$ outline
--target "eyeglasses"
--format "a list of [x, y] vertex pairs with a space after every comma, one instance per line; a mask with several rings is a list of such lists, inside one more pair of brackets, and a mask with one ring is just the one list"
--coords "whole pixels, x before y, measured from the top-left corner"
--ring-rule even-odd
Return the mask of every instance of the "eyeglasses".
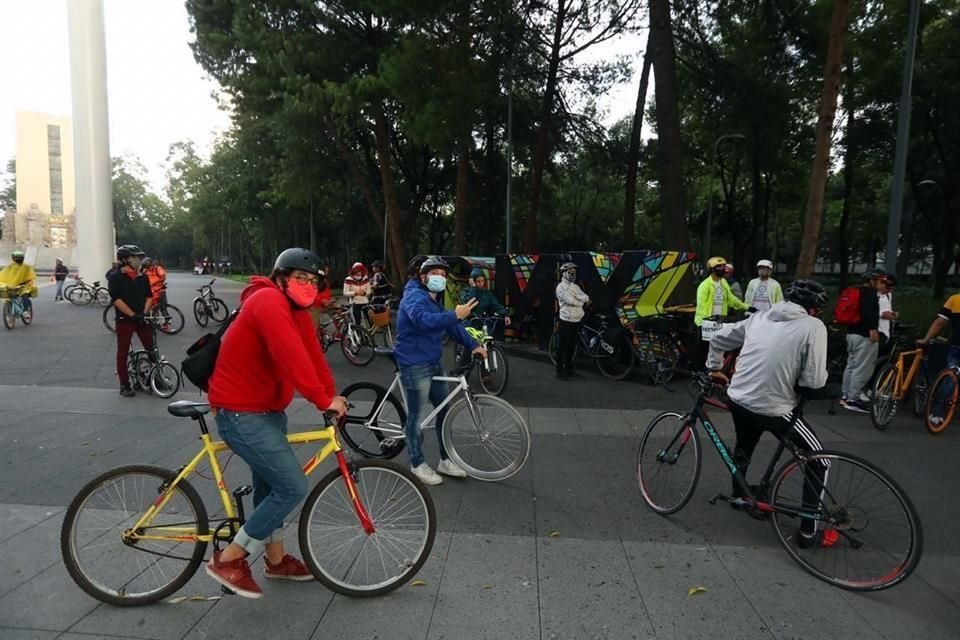
[[323, 278], [313, 277], [303, 273], [299, 273], [291, 277], [301, 284], [309, 284], [315, 287], [315, 288], [319, 288]]

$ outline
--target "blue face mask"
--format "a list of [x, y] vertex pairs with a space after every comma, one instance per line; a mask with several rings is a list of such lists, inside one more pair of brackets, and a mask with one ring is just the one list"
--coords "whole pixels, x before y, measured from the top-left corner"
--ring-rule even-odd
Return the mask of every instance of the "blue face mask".
[[426, 286], [431, 292], [438, 293], [445, 291], [446, 287], [446, 277], [439, 275], [429, 275], [427, 281]]

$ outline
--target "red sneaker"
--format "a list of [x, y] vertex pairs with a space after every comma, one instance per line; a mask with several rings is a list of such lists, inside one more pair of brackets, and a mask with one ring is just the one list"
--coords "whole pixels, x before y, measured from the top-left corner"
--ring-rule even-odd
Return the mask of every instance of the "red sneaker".
[[314, 579], [313, 575], [303, 562], [288, 554], [283, 557], [280, 563], [274, 565], [264, 556], [265, 569], [264, 574], [267, 579], [280, 579], [296, 581], [309, 581]]
[[230, 562], [219, 562], [220, 551], [215, 551], [211, 559], [206, 566], [206, 573], [226, 588], [243, 597], [257, 600], [263, 596], [261, 589], [254, 580], [248, 563], [244, 557]]

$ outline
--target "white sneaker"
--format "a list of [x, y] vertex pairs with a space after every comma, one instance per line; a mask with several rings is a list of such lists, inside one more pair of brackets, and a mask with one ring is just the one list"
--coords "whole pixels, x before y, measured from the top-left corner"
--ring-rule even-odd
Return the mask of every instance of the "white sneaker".
[[467, 473], [450, 459], [445, 459], [440, 462], [437, 469], [438, 473], [452, 477], [463, 478], [467, 477]]
[[421, 463], [418, 467], [411, 467], [411, 471], [425, 484], [430, 485], [437, 485], [442, 484], [443, 480], [431, 467], [425, 463]]
[[941, 425], [944, 421], [944, 418], [939, 416], [930, 416], [929, 421], [932, 425], [937, 426]]

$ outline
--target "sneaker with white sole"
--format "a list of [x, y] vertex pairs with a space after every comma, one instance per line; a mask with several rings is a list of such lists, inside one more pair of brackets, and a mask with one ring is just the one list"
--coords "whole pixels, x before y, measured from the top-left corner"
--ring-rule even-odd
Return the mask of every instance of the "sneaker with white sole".
[[461, 478], [465, 478], [468, 474], [451, 460], [449, 459], [443, 459], [439, 464], [437, 470], [438, 473], [452, 477]]
[[443, 480], [431, 467], [424, 462], [415, 467], [411, 467], [411, 471], [425, 484], [430, 485], [437, 485], [442, 484]]
[[862, 403], [858, 401], [853, 401], [849, 400], [842, 406], [846, 409], [853, 412], [864, 413], [869, 413], [870, 411], [869, 405]]
[[944, 418], [939, 416], [930, 416], [928, 419], [931, 425], [938, 426], [944, 423]]

